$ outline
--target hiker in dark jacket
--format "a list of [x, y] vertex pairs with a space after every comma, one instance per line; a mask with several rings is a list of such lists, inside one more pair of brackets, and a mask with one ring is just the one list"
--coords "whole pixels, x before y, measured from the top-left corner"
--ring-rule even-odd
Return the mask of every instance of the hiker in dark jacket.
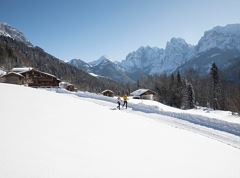
[[117, 103], [118, 105], [117, 107], [120, 111], [121, 99], [119, 96], [117, 99]]

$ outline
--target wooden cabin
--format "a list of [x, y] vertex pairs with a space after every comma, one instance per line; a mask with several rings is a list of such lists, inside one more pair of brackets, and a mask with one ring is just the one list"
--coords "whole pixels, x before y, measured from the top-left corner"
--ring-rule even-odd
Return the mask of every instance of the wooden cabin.
[[57, 77], [48, 73], [42, 72], [33, 68], [13, 68], [12, 71], [13, 72], [20, 74], [25, 77], [25, 82], [28, 86], [33, 87], [58, 87], [60, 82], [60, 80], [56, 78]]
[[133, 96], [134, 99], [141, 99], [154, 100], [154, 97], [156, 94], [157, 93], [149, 89], [139, 89], [129, 94], [132, 96]]
[[60, 82], [59, 85], [60, 88], [63, 88], [69, 91], [76, 91], [77, 89], [78, 88], [74, 88], [76, 87], [72, 84], [68, 82]]
[[10, 72], [2, 76], [1, 77], [0, 81], [4, 83], [8, 83], [13, 84], [23, 85], [25, 80], [25, 77], [22, 75], [18, 73], [12, 72]]
[[112, 96], [114, 96], [114, 92], [110, 90], [105, 90], [101, 92], [104, 96], [114, 97]]

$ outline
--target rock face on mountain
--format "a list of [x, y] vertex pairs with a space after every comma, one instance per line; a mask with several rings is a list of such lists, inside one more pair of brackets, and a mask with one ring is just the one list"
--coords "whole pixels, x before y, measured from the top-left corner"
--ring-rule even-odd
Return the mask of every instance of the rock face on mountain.
[[[204, 75], [208, 74], [212, 63], [215, 62], [225, 76], [227, 80], [235, 81], [240, 80], [240, 77], [236, 77], [240, 75], [240, 69], [240, 65], [234, 66], [232, 65], [240, 62], [240, 24], [232, 24], [222, 27], [218, 26], [204, 33], [204, 35], [199, 41], [195, 49], [196, 52], [191, 59], [176, 69], [183, 72], [189, 69], [193, 69], [200, 74]], [[231, 70], [232, 67], [235, 70]]]
[[0, 23], [0, 35], [3, 36], [9, 37], [15, 40], [23, 43], [30, 47], [34, 47], [33, 46], [29, 40], [27, 40], [23, 33], [7, 24], [8, 23]]
[[[103, 57], [96, 61], [92, 62], [88, 65], [81, 62], [80, 66], [77, 64], [73, 65], [86, 71], [90, 71], [99, 75], [103, 75], [118, 81], [122, 82], [121, 78], [126, 82], [130, 78], [135, 81], [144, 75], [161, 74], [165, 73], [170, 74], [177, 71], [185, 72], [188, 70], [193, 69], [201, 75], [207, 75], [213, 62], [214, 61], [227, 78], [225, 79], [235, 80], [239, 77], [233, 77], [239, 75], [237, 74], [238, 68], [240, 72], [240, 66], [233, 66], [233, 64], [239, 64], [238, 60], [240, 59], [240, 24], [231, 24], [223, 27], [219, 26], [205, 32], [196, 46], [190, 45], [180, 38], [172, 38], [166, 45], [165, 49], [154, 47], [141, 47], [135, 51], [132, 52], [127, 55], [125, 60], [117, 63], [113, 63], [105, 57]], [[230, 70], [230, 67], [234, 67], [234, 70]]]
[[198, 53], [206, 52], [207, 51], [211, 49], [217, 48], [223, 50], [236, 50], [240, 51], [240, 24], [231, 24], [223, 27], [221, 26], [214, 27], [214, 28], [210, 30], [205, 32], [204, 35], [199, 41], [196, 47]]
[[178, 71], [179, 71], [183, 73], [186, 71], [189, 71], [187, 70], [192, 69], [198, 73], [198, 74], [203, 75], [209, 74], [212, 63], [216, 63], [216, 64], [221, 71], [228, 70], [228, 69], [234, 61], [235, 60], [240, 56], [240, 51], [227, 49], [223, 50], [217, 48], [214, 48], [210, 49], [208, 51], [202, 52], [195, 56], [184, 64], [175, 70]]
[[70, 65], [77, 67], [75, 68], [77, 68], [87, 72], [91, 72], [91, 65], [87, 63], [80, 59], [73, 59], [68, 62]]
[[185, 40], [178, 38], [172, 38], [170, 42], [167, 42], [166, 48], [165, 49], [165, 53], [163, 61], [163, 65], [160, 71], [160, 72], [156, 70], [155, 73], [170, 73], [174, 71], [178, 67], [182, 65], [192, 58], [194, 56], [195, 52], [195, 50], [193, 46], [186, 43]]
[[[165, 49], [154, 48], [148, 47], [142, 47], [135, 51], [128, 54], [125, 60], [123, 60], [121, 64], [129, 75], [133, 78], [137, 79], [141, 73], [148, 74], [162, 74], [164, 73], [169, 74], [173, 72], [179, 71], [183, 72], [190, 69], [194, 69], [202, 75], [207, 75], [210, 67], [214, 61], [222, 71], [226, 74], [225, 70], [226, 71], [230, 72], [228, 76], [233, 76], [239, 74], [231, 73], [229, 67], [239, 59], [240, 53], [240, 24], [232, 24], [221, 27], [219, 26], [205, 32], [202, 38], [201, 38], [196, 46], [191, 45], [186, 43], [183, 39], [179, 38], [172, 38], [167, 44]], [[236, 69], [233, 71], [237, 71]]]
[[71, 60], [69, 63], [74, 66], [89, 72], [89, 71], [98, 75], [105, 76], [114, 80], [126, 83], [138, 80], [142, 75], [148, 75], [166, 73], [168, 74], [175, 71], [177, 68], [187, 62], [195, 54], [195, 50], [193, 46], [186, 43], [183, 39], [179, 38], [173, 38], [166, 44], [166, 49], [162, 49], [155, 47], [152, 48], [148, 46], [144, 47], [140, 47], [139, 49], [128, 54], [125, 60], [124, 60], [119, 63], [114, 63], [104, 56], [95, 61], [91, 62], [88, 65], [80, 60], [78, 62], [75, 60]]
[[139, 70], [140, 70], [147, 74], [148, 73], [151, 71], [153, 66], [162, 61], [158, 60], [162, 58], [164, 54], [164, 50], [156, 47], [152, 48], [148, 46], [146, 47], [141, 47], [137, 50], [132, 52], [127, 55], [126, 59], [121, 62], [121, 64], [125, 69], [125, 70], [129, 72], [133, 72], [133, 73]]
[[69, 61], [69, 64], [73, 65], [78, 68], [90, 73], [93, 73], [102, 77], [108, 78], [118, 82], [125, 83], [130, 83], [135, 82], [130, 78], [129, 78], [122, 67], [108, 59], [106, 56], [103, 56], [98, 59], [98, 60], [90, 62], [89, 64], [81, 61], [82, 60], [74, 60], [74, 59]]
[[129, 53], [124, 61], [122, 61], [122, 65], [128, 73], [140, 73], [140, 71], [146, 74], [154, 74], [169, 73], [173, 72], [176, 68], [180, 66], [190, 59], [194, 55], [195, 51], [194, 47], [186, 43], [183, 39], [179, 38], [172, 38], [167, 44], [165, 49], [161, 49], [156, 47], [152, 48], [148, 46], [146, 47], [141, 47], [136, 51]]

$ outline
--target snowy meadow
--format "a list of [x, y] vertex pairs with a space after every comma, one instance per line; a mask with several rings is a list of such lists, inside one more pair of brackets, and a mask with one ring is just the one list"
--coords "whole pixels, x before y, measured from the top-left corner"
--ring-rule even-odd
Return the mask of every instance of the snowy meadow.
[[[91, 97], [84, 92], [75, 94], [69, 93], [60, 93], [14, 85], [0, 84], [1, 111], [0, 116], [0, 177], [11, 178], [42, 177], [97, 177], [110, 178], [135, 177], [144, 178], [165, 177], [200, 178], [204, 177], [233, 178], [239, 178], [240, 162], [240, 136], [236, 134], [239, 127], [239, 121], [235, 118], [225, 115], [222, 120], [219, 113], [210, 113], [210, 124], [201, 125], [193, 122], [177, 118], [177, 114], [169, 115], [159, 112], [145, 112], [142, 104], [153, 106], [153, 103], [138, 103], [139, 101], [129, 101], [129, 108], [125, 110], [116, 110], [116, 104], [114, 98], [106, 99]], [[155, 103], [160, 111], [175, 113], [179, 112], [160, 104]], [[216, 122], [227, 128], [221, 130], [211, 126]], [[192, 110], [182, 114], [195, 114], [201, 112]], [[204, 119], [208, 116], [205, 112]], [[236, 131], [230, 132], [231, 128]], [[139, 110], [135, 109], [139, 105]], [[209, 120], [204, 120], [206, 124]]]

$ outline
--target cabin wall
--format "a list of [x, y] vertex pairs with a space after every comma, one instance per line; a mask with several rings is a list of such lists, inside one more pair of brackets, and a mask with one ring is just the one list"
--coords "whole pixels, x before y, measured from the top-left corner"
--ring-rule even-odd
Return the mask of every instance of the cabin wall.
[[153, 94], [150, 94], [146, 95], [141, 95], [140, 97], [141, 99], [154, 100]]
[[9, 75], [11, 76], [2, 77], [1, 81], [4, 83], [16, 84], [20, 85], [24, 84], [24, 79], [22, 77], [15, 75], [17, 76], [13, 75]]
[[114, 94], [110, 92], [106, 92], [102, 94], [105, 96], [113, 97], [114, 95]]
[[50, 87], [59, 86], [59, 82], [55, 77], [47, 75], [47, 74], [42, 73], [38, 71], [31, 71], [21, 74], [26, 77], [26, 79], [28, 86], [37, 87]]

